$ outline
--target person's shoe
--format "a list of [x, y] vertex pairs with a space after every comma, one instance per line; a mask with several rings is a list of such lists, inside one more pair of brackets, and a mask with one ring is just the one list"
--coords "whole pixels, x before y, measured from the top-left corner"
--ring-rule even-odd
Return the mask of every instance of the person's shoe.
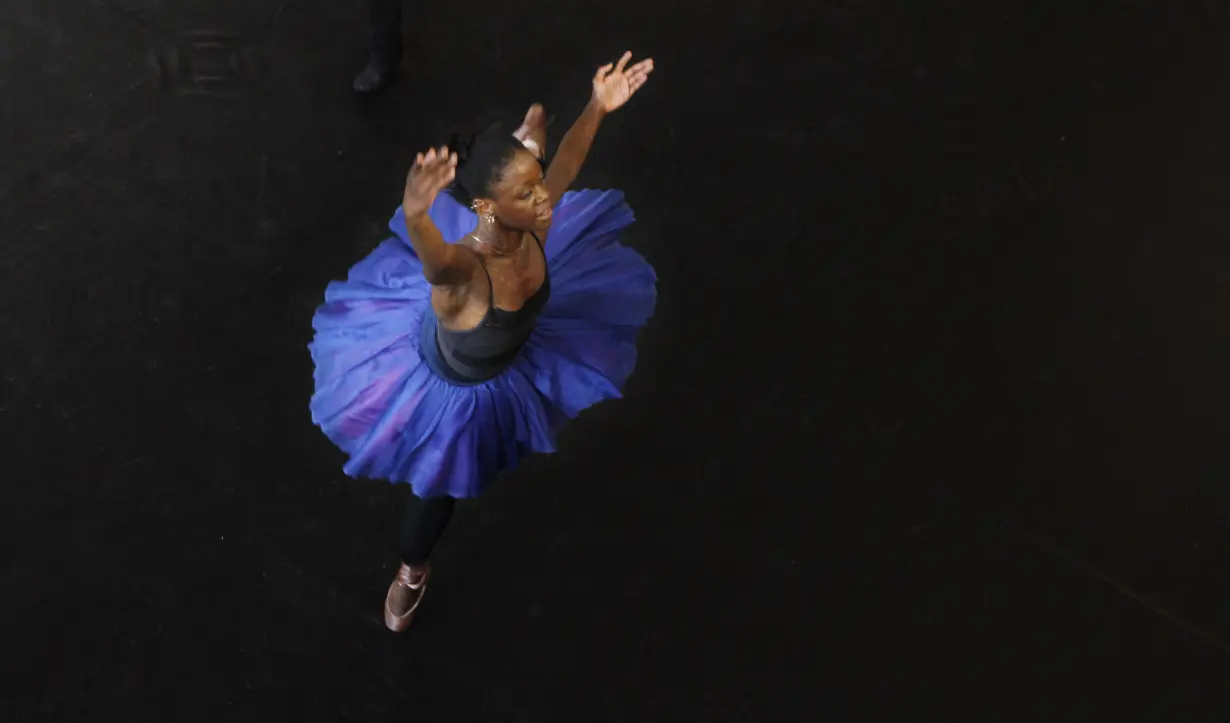
[[430, 566], [425, 566], [421, 575], [415, 576], [407, 565], [402, 564], [387, 593], [384, 608], [384, 619], [386, 626], [395, 633], [400, 633], [407, 629], [413, 621], [414, 615], [425, 592], [430, 574]]
[[353, 86], [355, 92], [361, 94], [371, 94], [386, 88], [392, 81], [396, 73], [396, 67], [372, 58], [360, 74], [354, 79]]

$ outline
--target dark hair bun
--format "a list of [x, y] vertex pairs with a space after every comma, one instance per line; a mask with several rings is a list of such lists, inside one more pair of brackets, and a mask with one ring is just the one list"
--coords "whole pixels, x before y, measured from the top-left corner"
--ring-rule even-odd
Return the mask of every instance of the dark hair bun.
[[458, 155], [458, 168], [464, 166], [470, 157], [471, 151], [477, 139], [477, 135], [473, 133], [467, 134], [453, 134], [450, 139], [447, 145], [450, 150]]
[[492, 192], [493, 186], [500, 178], [504, 167], [518, 150], [524, 150], [524, 145], [510, 134], [500, 131], [500, 124], [496, 123], [479, 133], [454, 133], [447, 146], [457, 154], [458, 160], [455, 177], [448, 191], [461, 205], [470, 206], [475, 198], [486, 196]]

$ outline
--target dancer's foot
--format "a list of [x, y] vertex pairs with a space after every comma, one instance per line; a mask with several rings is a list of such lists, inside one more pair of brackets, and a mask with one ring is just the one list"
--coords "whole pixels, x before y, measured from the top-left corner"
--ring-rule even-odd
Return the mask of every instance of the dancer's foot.
[[522, 125], [513, 133], [514, 137], [521, 141], [532, 152], [540, 159], [544, 157], [546, 146], [546, 116], [542, 104], [535, 103], [529, 109]]
[[385, 62], [373, 56], [361, 73], [354, 79], [353, 86], [355, 92], [361, 94], [369, 94], [377, 92], [387, 87], [392, 81], [396, 74], [396, 65]]
[[431, 569], [426, 565], [412, 567], [402, 564], [396, 577], [389, 587], [384, 608], [385, 625], [392, 631], [400, 633], [409, 627], [419, 604], [425, 592]]

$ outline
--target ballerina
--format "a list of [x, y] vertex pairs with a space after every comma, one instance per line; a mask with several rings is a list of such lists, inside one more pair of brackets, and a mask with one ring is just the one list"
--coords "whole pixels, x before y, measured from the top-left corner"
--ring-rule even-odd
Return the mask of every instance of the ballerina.
[[534, 104], [516, 134], [490, 133], [419, 154], [408, 176], [401, 206], [389, 224], [394, 234], [350, 270], [347, 280], [330, 284], [314, 318], [315, 393], [310, 403], [314, 423], [350, 457], [343, 470], [349, 475], [409, 484], [413, 492], [399, 536], [400, 568], [385, 597], [384, 616], [388, 628], [399, 633], [411, 624], [430, 577], [429, 557], [450, 519], [457, 499], [479, 496], [500, 472], [512, 470], [527, 453], [552, 453], [559, 424], [600, 401], [616, 397], [636, 364], [636, 335], [652, 315], [656, 299], [655, 271], [638, 253], [618, 243], [618, 234], [634, 221], [620, 191], [570, 190], [602, 121], [644, 85], [654, 67], [650, 59], [630, 65], [631, 52], [617, 62], [599, 68], [593, 79], [591, 99], [544, 171], [545, 127], [543, 107]]

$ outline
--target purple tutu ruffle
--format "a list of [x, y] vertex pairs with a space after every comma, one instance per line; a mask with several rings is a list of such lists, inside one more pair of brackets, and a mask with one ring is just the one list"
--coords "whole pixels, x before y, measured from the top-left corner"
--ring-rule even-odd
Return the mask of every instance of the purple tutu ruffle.
[[[408, 483], [419, 496], [475, 497], [503, 470], [514, 468], [524, 454], [554, 452], [554, 433], [560, 422], [603, 400], [617, 397], [636, 363], [635, 337], [655, 310], [656, 278], [653, 268], [638, 253], [619, 244], [617, 235], [635, 219], [619, 191], [583, 191], [566, 193], [557, 206], [545, 249], [553, 292], [532, 334], [511, 366], [493, 379], [469, 386], [453, 384], [433, 372], [420, 353], [420, 332], [424, 314], [430, 314], [430, 287], [408, 239], [401, 208], [389, 223], [396, 237], [388, 239], [351, 269], [346, 281], [330, 283], [312, 322], [317, 334], [309, 346], [315, 365], [315, 391], [310, 405], [313, 421], [350, 458], [343, 471], [348, 475]], [[459, 239], [475, 227], [475, 214], [442, 193], [428, 212], [446, 240]]]

